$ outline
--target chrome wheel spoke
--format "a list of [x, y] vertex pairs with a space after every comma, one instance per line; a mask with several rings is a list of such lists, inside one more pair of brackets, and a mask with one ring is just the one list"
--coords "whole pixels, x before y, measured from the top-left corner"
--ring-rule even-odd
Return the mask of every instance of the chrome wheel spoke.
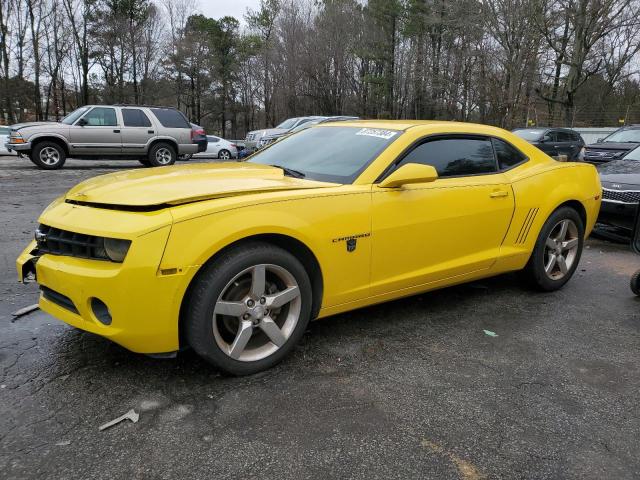
[[253, 331], [253, 326], [251, 321], [242, 321], [238, 329], [238, 332], [229, 350], [229, 356], [235, 359], [238, 359], [244, 350], [252, 335]]
[[256, 265], [252, 271], [252, 279], [251, 288], [250, 292], [251, 296], [257, 299], [263, 296], [265, 292], [266, 274], [265, 265]]
[[557, 237], [557, 241], [559, 242], [563, 241], [566, 237], [569, 225], [569, 220], [563, 220], [560, 224], [560, 231]]
[[266, 317], [260, 322], [259, 327], [269, 338], [276, 346], [280, 347], [286, 342], [286, 338], [281, 330], [275, 322], [269, 317]]
[[546, 247], [552, 250], [556, 250], [558, 244], [556, 240], [550, 237], [546, 239]]
[[579, 243], [577, 238], [573, 238], [575, 239], [570, 239], [562, 242], [561, 245], [562, 250], [570, 250], [578, 246], [578, 242]]
[[545, 265], [545, 270], [547, 274], [551, 274], [557, 262], [557, 256], [554, 254], [549, 254], [549, 259]]
[[268, 307], [277, 308], [281, 307], [292, 301], [300, 295], [300, 289], [296, 286], [292, 286], [294, 287], [289, 287], [282, 291], [275, 294], [266, 296], [266, 304]]
[[242, 316], [246, 311], [246, 305], [242, 302], [218, 301], [215, 306], [214, 313], [222, 315], [227, 315], [231, 316], [238, 317]]
[[557, 255], [556, 262], [560, 270], [563, 275], [567, 273], [568, 272], [568, 268], [565, 257], [561, 255]]

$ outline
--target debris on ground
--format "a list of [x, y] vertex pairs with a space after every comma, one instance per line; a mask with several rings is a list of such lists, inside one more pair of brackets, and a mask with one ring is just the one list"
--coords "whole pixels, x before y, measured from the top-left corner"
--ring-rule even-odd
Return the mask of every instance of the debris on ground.
[[132, 409], [123, 415], [115, 419], [100, 426], [98, 430], [102, 431], [115, 425], [123, 421], [128, 419], [133, 423], [137, 423], [139, 419], [139, 414]]
[[71, 444], [71, 441], [69, 440], [63, 440], [58, 442], [54, 445], [59, 446], [67, 446]]
[[12, 316], [14, 317], [13, 321], [20, 317], [30, 313], [40, 308], [38, 304], [34, 304], [20, 309], [12, 313]]
[[491, 337], [498, 337], [498, 333], [497, 335], [495, 332], [488, 330], [483, 330], [484, 334]]

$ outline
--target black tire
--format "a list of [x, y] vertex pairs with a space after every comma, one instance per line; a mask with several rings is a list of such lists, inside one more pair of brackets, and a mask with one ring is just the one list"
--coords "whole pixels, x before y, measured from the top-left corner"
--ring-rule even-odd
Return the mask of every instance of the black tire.
[[637, 296], [640, 296], [640, 270], [637, 270], [632, 276], [630, 280], [630, 288], [633, 293]]
[[217, 157], [219, 159], [226, 160], [230, 160], [232, 159], [231, 154], [228, 150], [224, 149], [222, 149], [218, 152]]
[[[251, 242], [229, 249], [213, 262], [207, 265], [198, 274], [190, 287], [183, 312], [184, 330], [186, 341], [198, 355], [225, 373], [233, 375], [247, 375], [256, 373], [276, 365], [294, 348], [305, 332], [310, 319], [312, 300], [312, 289], [308, 274], [298, 259], [281, 248], [261, 242]], [[218, 315], [214, 318], [214, 308], [216, 303], [230, 286], [238, 284], [237, 275], [254, 266], [265, 264], [281, 268], [290, 274], [295, 280], [299, 289], [299, 313], [297, 320], [285, 342], [268, 356], [254, 361], [234, 359], [218, 345], [214, 329], [219, 327], [211, 321], [217, 322], [230, 320], [234, 322], [229, 329], [237, 328], [242, 319]], [[284, 312], [280, 311], [274, 318], [283, 313], [283, 318], [287, 317], [290, 306]], [[263, 334], [256, 328], [259, 336]], [[251, 338], [255, 338], [253, 332]]]
[[[177, 159], [177, 153], [175, 147], [169, 143], [163, 142], [158, 142], [151, 147], [148, 154], [148, 161], [151, 166], [156, 167], [173, 165]], [[164, 161], [160, 159], [164, 157]]]
[[[584, 243], [584, 224], [579, 214], [573, 208], [567, 207], [560, 207], [551, 214], [543, 226], [537, 239], [531, 256], [526, 266], [520, 273], [521, 278], [531, 287], [537, 290], [550, 292], [557, 290], [564, 286], [570, 279], [574, 273], [579, 263]], [[576, 228], [577, 244], [577, 250], [570, 265], [560, 278], [553, 278], [545, 272], [545, 267], [547, 248], [547, 240], [552, 233], [565, 220], [571, 221]]]
[[54, 170], [62, 168], [66, 160], [66, 151], [58, 143], [47, 141], [43, 141], [36, 144], [36, 145], [32, 150], [30, 156], [31, 161], [40, 169], [49, 170]]
[[138, 160], [142, 165], [146, 167], [150, 167], [151, 165], [151, 164], [148, 159], [149, 158], [144, 157], [143, 158], [139, 158]]

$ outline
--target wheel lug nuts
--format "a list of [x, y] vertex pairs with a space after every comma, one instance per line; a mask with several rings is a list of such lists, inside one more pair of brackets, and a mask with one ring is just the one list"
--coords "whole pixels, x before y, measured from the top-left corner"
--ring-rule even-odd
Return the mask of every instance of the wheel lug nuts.
[[249, 307], [253, 307], [255, 304], [255, 302], [251, 299], [250, 298], [247, 302], [247, 304]]
[[248, 320], [250, 317], [251, 316], [247, 313], [246, 312], [243, 316], [244, 321], [245, 320]]
[[264, 297], [260, 298], [260, 302], [261, 304], [265, 304], [266, 303], [266, 299], [267, 298]]

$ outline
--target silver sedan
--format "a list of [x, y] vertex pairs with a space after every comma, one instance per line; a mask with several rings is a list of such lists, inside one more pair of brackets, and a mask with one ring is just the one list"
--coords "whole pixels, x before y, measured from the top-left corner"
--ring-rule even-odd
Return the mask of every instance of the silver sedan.
[[193, 155], [193, 158], [216, 158], [222, 160], [238, 159], [238, 150], [236, 145], [224, 139], [215, 136], [207, 135], [208, 145], [205, 151]]

